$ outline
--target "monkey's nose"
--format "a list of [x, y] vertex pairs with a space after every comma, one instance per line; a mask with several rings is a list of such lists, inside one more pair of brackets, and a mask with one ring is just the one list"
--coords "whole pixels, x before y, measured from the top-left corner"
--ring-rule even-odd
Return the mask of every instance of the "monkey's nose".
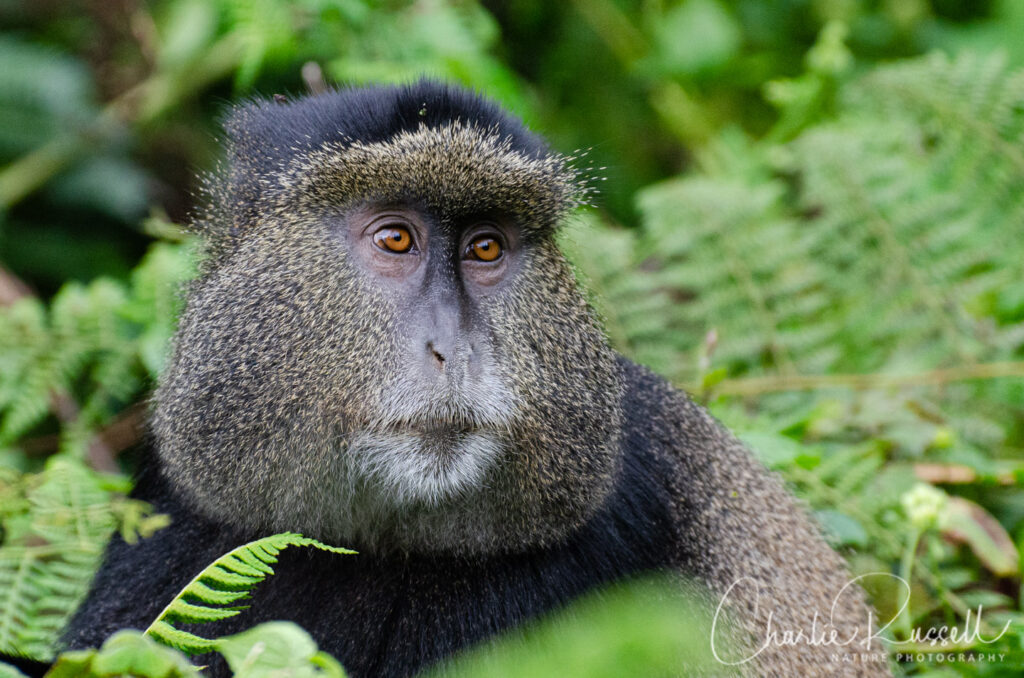
[[433, 360], [435, 367], [441, 371], [444, 371], [445, 367], [446, 357], [436, 346], [433, 341], [428, 341], [426, 347]]

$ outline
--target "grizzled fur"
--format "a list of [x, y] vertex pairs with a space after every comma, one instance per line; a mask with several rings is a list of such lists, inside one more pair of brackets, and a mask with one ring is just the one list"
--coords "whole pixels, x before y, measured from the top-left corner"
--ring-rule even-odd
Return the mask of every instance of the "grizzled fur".
[[[546, 151], [520, 127], [478, 101], [454, 91], [420, 87], [421, 91], [386, 90], [381, 98], [418, 104], [409, 126], [382, 140], [327, 139], [316, 149], [268, 165], [261, 150], [297, 141], [257, 137], [261, 115], [287, 121], [285, 128], [320, 99], [299, 102], [291, 109], [244, 108], [229, 125], [234, 163], [223, 196], [234, 211], [234, 230], [214, 232], [213, 237], [234, 239], [193, 286], [170, 363], [157, 394], [153, 427], [164, 474], [201, 512], [241, 528], [265, 532], [290, 530], [361, 548], [395, 548], [457, 552], [513, 550], [556, 539], [581, 524], [608, 493], [616, 467], [620, 386], [613, 355], [593, 314], [576, 289], [572, 271], [550, 241], [549, 232], [582, 191], [562, 158]], [[366, 202], [422, 205], [445, 224], [480, 211], [512, 214], [540, 253], [519, 271], [513, 289], [481, 307], [493, 344], [482, 357], [496, 376], [485, 387], [425, 400], [408, 382], [399, 319], [382, 291], [357, 274], [337, 232], [347, 210]], [[405, 422], [442, 411], [471, 448], [455, 460], [435, 455], [417, 456], [424, 481], [414, 488], [395, 466], [418, 454], [394, 434]], [[244, 178], [258, 167], [266, 168], [257, 193]], [[442, 122], [430, 128], [422, 111], [445, 111]], [[345, 111], [348, 96], [365, 96], [359, 90], [328, 98]], [[482, 119], [460, 122], [475, 109]]]
[[[203, 222], [211, 257], [190, 293], [171, 362], [156, 395], [154, 456], [135, 492], [173, 515], [173, 525], [135, 547], [115, 539], [88, 599], [64, 636], [72, 648], [98, 644], [116, 627], [145, 625], [189, 578], [222, 553], [251, 538], [275, 531], [297, 531], [361, 551], [357, 557], [286, 551], [276, 574], [257, 592], [251, 612], [224, 622], [212, 633], [227, 633], [264, 619], [294, 619], [310, 630], [322, 648], [338, 657], [353, 676], [406, 676], [465, 647], [537, 616], [605, 583], [656, 570], [671, 570], [703, 582], [716, 600], [740, 580], [724, 608], [757, 647], [768, 630], [810, 633], [831, 623], [842, 639], [871, 632], [869, 612], [857, 590], [846, 587], [846, 569], [781, 484], [708, 414], [664, 381], [614, 353], [553, 239], [553, 228], [587, 193], [568, 163], [495, 105], [461, 90], [426, 82], [415, 85], [338, 91], [284, 105], [257, 102], [243, 107], [229, 121], [230, 165], [213, 191], [217, 203]], [[403, 322], [389, 297], [359, 274], [337, 230], [350, 211], [367, 203], [409, 205], [433, 215], [447, 229], [462, 216], [491, 210], [512, 216], [522, 232], [526, 253], [507, 290], [479, 302], [489, 341], [479, 357], [485, 377], [453, 391], [425, 392], [409, 382], [401, 361]], [[837, 646], [801, 644], [763, 649], [754, 661], [722, 670], [729, 675], [888, 676], [884, 660], [844, 661], [862, 648], [858, 643]], [[449, 422], [453, 454], [431, 455], [402, 436], [426, 414]]]

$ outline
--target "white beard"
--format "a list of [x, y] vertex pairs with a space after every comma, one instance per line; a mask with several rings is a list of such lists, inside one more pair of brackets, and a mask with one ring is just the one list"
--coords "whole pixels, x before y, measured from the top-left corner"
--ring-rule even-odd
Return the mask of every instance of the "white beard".
[[361, 479], [361, 483], [379, 492], [378, 500], [398, 506], [416, 503], [436, 505], [465, 492], [480, 489], [488, 471], [502, 454], [503, 443], [495, 436], [486, 432], [473, 431], [445, 433], [393, 432], [360, 432], [354, 436], [345, 454], [354, 477]]

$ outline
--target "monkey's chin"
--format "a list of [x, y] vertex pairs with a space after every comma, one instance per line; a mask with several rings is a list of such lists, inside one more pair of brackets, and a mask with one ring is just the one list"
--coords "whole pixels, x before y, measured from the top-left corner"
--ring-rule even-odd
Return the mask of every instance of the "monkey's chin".
[[495, 434], [477, 429], [447, 429], [438, 427], [402, 432], [361, 432], [354, 435], [347, 449], [348, 460], [365, 487], [375, 488], [395, 504], [439, 504], [483, 487], [487, 473], [501, 455], [504, 445]]

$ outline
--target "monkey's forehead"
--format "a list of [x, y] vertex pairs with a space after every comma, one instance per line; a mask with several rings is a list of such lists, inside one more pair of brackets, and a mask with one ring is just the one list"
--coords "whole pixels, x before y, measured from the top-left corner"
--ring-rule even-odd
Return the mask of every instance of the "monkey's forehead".
[[413, 131], [403, 131], [389, 139], [373, 143], [351, 140], [327, 143], [294, 159], [277, 177], [285, 201], [311, 201], [323, 207], [343, 207], [368, 202], [421, 204], [442, 217], [497, 212], [510, 215], [526, 229], [545, 231], [554, 228], [566, 212], [585, 202], [590, 190], [573, 164], [574, 158], [551, 153], [543, 155], [529, 154], [515, 148], [510, 137], [501, 135], [497, 128], [485, 128], [457, 121], [438, 127], [421, 126]]

